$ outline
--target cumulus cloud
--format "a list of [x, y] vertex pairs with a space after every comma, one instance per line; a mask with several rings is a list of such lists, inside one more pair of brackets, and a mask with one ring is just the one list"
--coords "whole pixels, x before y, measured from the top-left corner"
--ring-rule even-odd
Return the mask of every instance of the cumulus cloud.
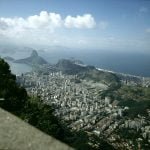
[[[0, 33], [1, 37], [5, 37], [10, 40], [14, 42], [25, 43], [31, 43], [40, 44], [38, 43], [44, 44], [48, 44], [52, 43], [56, 44], [58, 40], [56, 39], [60, 39], [62, 35], [59, 34], [59, 30], [67, 29], [64, 31], [67, 32], [66, 30], [70, 30], [75, 28], [80, 29], [91, 29], [95, 27], [96, 23], [93, 16], [90, 14], [79, 15], [75, 17], [73, 17], [69, 15], [63, 18], [60, 14], [56, 13], [49, 13], [46, 11], [42, 11], [38, 14], [40, 15], [35, 15], [29, 16], [25, 18], [21, 17], [7, 18], [1, 17], [0, 20]], [[63, 39], [60, 40], [64, 41]]]
[[27, 18], [18, 17], [14, 18], [0, 18], [0, 30], [9, 29], [11, 28], [11, 30], [15, 29], [15, 30], [19, 29], [17, 30], [23, 29], [21, 30], [32, 29], [42, 29], [42, 30], [46, 29], [53, 30], [56, 28], [64, 27], [69, 28], [93, 28], [96, 24], [94, 19], [91, 14], [86, 14], [82, 16], [72, 17], [73, 16], [68, 16], [63, 20], [60, 14], [54, 13], [49, 13], [45, 11], [41, 11], [39, 15], [36, 15], [30, 16]]
[[[16, 30], [16, 28], [21, 29], [34, 29], [47, 28], [51, 28], [51, 29], [53, 28], [60, 27], [62, 23], [62, 20], [60, 15], [55, 13], [47, 13], [46, 11], [42, 11], [40, 14], [40, 15], [29, 16], [29, 17], [25, 19], [20, 17], [16, 18], [0, 18], [0, 29], [3, 29], [4, 27], [11, 28], [13, 31], [14, 27]], [[2, 27], [1, 25], [2, 23]]]
[[84, 14], [83, 16], [79, 16], [79, 15], [75, 17], [69, 16], [66, 17], [64, 23], [65, 27], [70, 28], [94, 28], [96, 24], [95, 20], [94, 19], [91, 14]]
[[3, 30], [7, 29], [8, 27], [7, 23], [4, 21], [0, 19], [0, 29]]
[[42, 11], [38, 17], [38, 15], [30, 16], [26, 19], [28, 20], [26, 20], [29, 26], [29, 27], [36, 28], [47, 27], [47, 28], [51, 27], [55, 28], [56, 27], [60, 27], [62, 23], [62, 20], [60, 14], [53, 13], [49, 13], [45, 11]]
[[41, 37], [42, 40], [46, 38], [50, 37], [50, 35], [56, 31], [58, 31], [54, 29], [63, 28], [67, 28], [65, 29], [72, 28], [81, 28], [79, 29], [88, 28], [86, 29], [94, 28], [96, 24], [96, 23], [92, 15], [90, 14], [85, 14], [81, 16], [79, 16], [73, 17], [69, 15], [67, 16], [63, 19], [60, 14], [56, 13], [49, 13], [46, 11], [41, 11], [39, 15], [36, 15], [30, 16], [26, 18], [19, 17], [11, 18], [0, 18], [0, 34], [4, 35], [7, 37], [11, 38], [15, 38], [19, 39], [20, 38], [24, 38], [24, 40], [28, 39], [33, 40], [37, 39], [37, 37]]

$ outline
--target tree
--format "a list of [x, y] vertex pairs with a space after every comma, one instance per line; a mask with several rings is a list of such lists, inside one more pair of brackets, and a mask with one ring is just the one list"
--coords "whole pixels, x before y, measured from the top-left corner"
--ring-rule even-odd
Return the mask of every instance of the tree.
[[19, 113], [24, 106], [25, 102], [26, 102], [28, 97], [27, 94], [26, 90], [22, 87], [18, 86], [16, 82], [16, 76], [11, 73], [9, 65], [2, 59], [0, 59], [0, 97], [4, 98], [4, 101], [0, 102], [0, 106], [9, 111], [16, 114], [17, 113]]

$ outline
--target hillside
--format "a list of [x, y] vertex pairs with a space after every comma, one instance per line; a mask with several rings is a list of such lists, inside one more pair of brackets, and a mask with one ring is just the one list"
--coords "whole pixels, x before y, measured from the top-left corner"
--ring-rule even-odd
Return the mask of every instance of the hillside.
[[63, 59], [59, 60], [55, 67], [59, 70], [63, 72], [61, 73], [68, 74], [77, 75], [79, 78], [84, 79], [88, 81], [91, 80], [95, 82], [100, 82], [108, 85], [109, 86], [118, 86], [120, 84], [119, 77], [116, 75], [112, 73], [108, 72], [101, 71], [97, 70], [94, 66], [89, 66], [79, 65], [74, 62], [74, 61], [67, 59]]

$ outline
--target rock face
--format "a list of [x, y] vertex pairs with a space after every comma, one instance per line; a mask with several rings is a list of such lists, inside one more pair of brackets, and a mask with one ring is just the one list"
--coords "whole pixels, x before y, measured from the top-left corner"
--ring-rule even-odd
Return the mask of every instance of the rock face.
[[23, 150], [72, 150], [74, 149], [70, 147], [57, 140], [50, 136], [49, 136], [35, 128], [28, 124], [24, 122], [18, 118], [4, 110], [0, 108], [0, 150]]
[[29, 57], [22, 59], [20, 59], [13, 62], [18, 63], [22, 63], [30, 65], [40, 65], [47, 64], [47, 61], [38, 55], [37, 51], [35, 50], [33, 50], [30, 57]]

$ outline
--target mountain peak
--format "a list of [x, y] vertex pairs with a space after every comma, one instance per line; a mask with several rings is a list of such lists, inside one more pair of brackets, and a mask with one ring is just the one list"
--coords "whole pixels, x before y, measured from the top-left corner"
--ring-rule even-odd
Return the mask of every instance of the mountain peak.
[[46, 62], [42, 57], [38, 56], [38, 54], [36, 50], [33, 50], [30, 57], [24, 58], [25, 59], [21, 59], [14, 61], [17, 63], [22, 63], [31, 65], [35, 64], [33, 65], [40, 65], [47, 64], [47, 60]]
[[33, 50], [31, 54], [31, 57], [38, 57], [38, 54], [36, 50]]

